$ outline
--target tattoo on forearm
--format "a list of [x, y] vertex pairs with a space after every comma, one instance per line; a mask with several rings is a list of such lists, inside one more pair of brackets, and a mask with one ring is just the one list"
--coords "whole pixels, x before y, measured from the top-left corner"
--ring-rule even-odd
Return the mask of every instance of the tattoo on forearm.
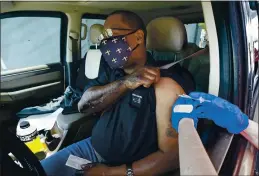
[[177, 134], [173, 129], [171, 125], [172, 124], [169, 124], [166, 130], [166, 136], [169, 137], [176, 138], [177, 136]]
[[132, 83], [135, 83], [141, 78], [138, 76], [131, 76], [127, 78], [127, 82], [128, 81]]
[[115, 94], [120, 92], [120, 87], [123, 83], [123, 81], [121, 81], [116, 84], [112, 85], [112, 87], [110, 87], [105, 90], [102, 91], [104, 92], [100, 95], [99, 96], [97, 95], [98, 98], [93, 98], [94, 96], [96, 97], [96, 93], [95, 95], [91, 95], [91, 92], [89, 92], [89, 96], [90, 97], [86, 98], [85, 103], [86, 101], [85, 108], [83, 109], [91, 108], [93, 109], [94, 108], [105, 101], [106, 98], [112, 94]]

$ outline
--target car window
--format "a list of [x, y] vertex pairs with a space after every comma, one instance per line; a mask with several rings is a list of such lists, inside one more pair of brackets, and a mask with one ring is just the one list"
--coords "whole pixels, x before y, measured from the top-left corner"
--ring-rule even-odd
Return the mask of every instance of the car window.
[[[103, 25], [105, 21], [104, 19], [92, 19], [82, 18], [82, 21], [81, 22], [87, 26], [87, 36], [85, 40], [81, 40], [81, 58], [83, 58], [88, 50], [89, 50], [90, 46], [93, 45], [90, 40], [90, 27], [94, 24], [101, 24]], [[83, 30], [81, 30], [81, 37], [83, 34]]]
[[186, 31], [187, 33], [188, 43], [194, 43], [201, 48], [203, 48], [208, 44], [208, 40], [207, 35], [206, 28], [204, 23], [193, 23], [191, 24], [185, 24]]
[[259, 58], [258, 37], [258, 26], [259, 28], [258, 20], [258, 16], [256, 12], [257, 11], [253, 11], [250, 16], [251, 16], [251, 30], [253, 43], [254, 61], [254, 72], [258, 77]]
[[57, 63], [61, 61], [60, 52], [60, 46], [61, 18], [55, 17], [31, 17], [10, 17], [1, 19], [1, 72], [17, 69], [35, 66], [48, 64], [53, 63]]

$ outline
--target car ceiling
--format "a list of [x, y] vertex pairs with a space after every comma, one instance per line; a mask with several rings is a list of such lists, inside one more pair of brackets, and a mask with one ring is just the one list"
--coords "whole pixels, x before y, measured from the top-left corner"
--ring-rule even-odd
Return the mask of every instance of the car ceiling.
[[173, 16], [178, 18], [184, 22], [184, 23], [201, 22], [203, 21], [203, 15], [202, 11], [201, 2], [197, 1], [156, 1], [150, 2], [144, 1], [140, 2], [136, 1], [126, 2], [120, 2], [116, 1], [110, 2], [91, 1], [61, 2], [53, 2], [49, 1], [43, 2], [33, 2], [14, 1], [10, 2], [1, 2], [1, 12], [15, 11], [28, 10], [33, 10], [56, 11], [61, 11], [67, 13], [79, 13], [104, 14], [108, 14], [115, 10], [129, 10], [134, 12], [140, 15], [146, 23], [155, 18], [163, 16]]

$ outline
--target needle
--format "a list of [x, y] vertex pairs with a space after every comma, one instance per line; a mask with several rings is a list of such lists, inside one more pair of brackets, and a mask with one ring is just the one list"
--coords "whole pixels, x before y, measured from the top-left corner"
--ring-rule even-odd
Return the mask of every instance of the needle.
[[197, 99], [195, 99], [187, 95], [183, 94], [184, 95], [176, 94], [180, 97], [187, 98], [198, 101], [201, 103], [206, 102], [212, 102], [209, 100], [207, 100], [202, 97], [200, 97]]

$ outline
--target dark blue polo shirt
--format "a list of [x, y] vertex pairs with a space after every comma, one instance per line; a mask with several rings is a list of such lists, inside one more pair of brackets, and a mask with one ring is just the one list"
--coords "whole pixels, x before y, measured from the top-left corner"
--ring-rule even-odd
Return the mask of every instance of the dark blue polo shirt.
[[[156, 118], [156, 100], [154, 87], [146, 88], [142, 86], [134, 90], [128, 92], [123, 96], [117, 102], [104, 112], [95, 126], [92, 132], [92, 144], [95, 150], [111, 165], [119, 165], [136, 161], [141, 159], [158, 150], [158, 148]], [[125, 76], [124, 70], [111, 70], [108, 65], [102, 60], [98, 78], [90, 81], [85, 90], [93, 86], [102, 86], [117, 80]], [[179, 83], [184, 88], [186, 92], [189, 92], [188, 83], [185, 83], [182, 71], [177, 69], [178, 68], [171, 70], [161, 70], [161, 77], [170, 77]], [[147, 65], [151, 65], [155, 66], [153, 59], [148, 59]]]

